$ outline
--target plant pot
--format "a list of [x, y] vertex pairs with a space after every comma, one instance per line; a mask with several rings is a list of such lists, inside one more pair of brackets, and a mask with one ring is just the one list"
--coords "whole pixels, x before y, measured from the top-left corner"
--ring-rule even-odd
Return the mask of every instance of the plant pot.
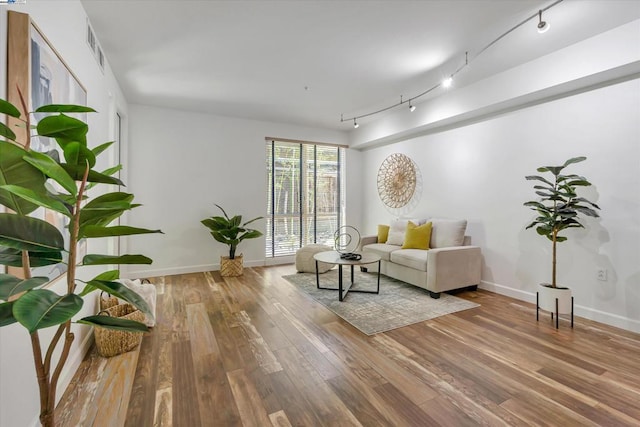
[[226, 277], [235, 277], [243, 275], [243, 254], [237, 256], [233, 259], [231, 259], [227, 256], [220, 256], [220, 272], [221, 276]]
[[567, 288], [555, 288], [548, 284], [540, 284], [538, 287], [538, 307], [543, 310], [556, 313], [556, 298], [558, 301], [557, 314], [568, 314], [572, 313], [572, 298], [571, 289]]

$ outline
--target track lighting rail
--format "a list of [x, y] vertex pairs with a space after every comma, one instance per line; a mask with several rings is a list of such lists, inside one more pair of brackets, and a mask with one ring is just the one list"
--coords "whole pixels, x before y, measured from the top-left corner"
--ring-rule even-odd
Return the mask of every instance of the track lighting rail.
[[346, 118], [341, 114], [340, 122], [346, 122], [353, 121], [355, 129], [359, 127], [357, 120], [384, 112], [402, 105], [408, 103], [411, 113], [417, 108], [412, 102], [440, 87], [448, 87], [454, 77], [474, 60], [499, 41], [526, 23], [535, 18], [539, 19], [537, 26], [539, 32], [545, 32], [549, 29], [549, 24], [542, 20], [542, 13], [562, 2], [564, 0], [556, 0], [556, 1], [534, 13], [506, 31], [478, 51], [473, 57], [469, 58], [469, 52], [465, 52], [465, 62], [452, 73], [443, 81], [436, 84], [424, 91], [412, 97], [404, 99], [401, 94], [399, 102], [371, 112]]

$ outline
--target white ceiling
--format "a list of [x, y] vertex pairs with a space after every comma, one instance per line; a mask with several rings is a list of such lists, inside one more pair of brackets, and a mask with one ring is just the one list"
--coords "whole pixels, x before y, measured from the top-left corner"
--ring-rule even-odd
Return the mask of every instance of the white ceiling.
[[[472, 58], [483, 47], [515, 25], [553, 2], [532, 0], [308, 1], [82, 0], [98, 39], [129, 102], [254, 119], [349, 130], [353, 122], [340, 123], [341, 113], [346, 118], [367, 113], [416, 95], [436, 84], [464, 62], [465, 52]], [[546, 34], [536, 33], [537, 17], [508, 35], [475, 59], [455, 79], [459, 87], [636, 19], [640, 18], [640, 0], [565, 0], [542, 15], [552, 26]], [[437, 96], [443, 89], [438, 89], [429, 96]], [[629, 42], [640, 44], [640, 37]]]

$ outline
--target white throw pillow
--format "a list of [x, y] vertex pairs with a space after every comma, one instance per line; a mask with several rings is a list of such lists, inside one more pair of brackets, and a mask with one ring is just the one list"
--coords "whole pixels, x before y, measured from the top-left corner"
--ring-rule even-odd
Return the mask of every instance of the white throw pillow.
[[408, 220], [396, 220], [391, 222], [387, 240], [386, 244], [392, 245], [403, 246], [405, 236]]
[[431, 218], [432, 230], [430, 244], [430, 248], [440, 248], [458, 246], [462, 246], [464, 242], [464, 237], [467, 224], [467, 220], [459, 220], [439, 218]]
[[400, 219], [391, 221], [387, 240], [386, 244], [393, 245], [402, 246], [404, 243], [407, 225], [409, 221], [410, 221], [416, 225], [421, 225], [427, 222], [425, 219], [408, 218], [406, 219]]

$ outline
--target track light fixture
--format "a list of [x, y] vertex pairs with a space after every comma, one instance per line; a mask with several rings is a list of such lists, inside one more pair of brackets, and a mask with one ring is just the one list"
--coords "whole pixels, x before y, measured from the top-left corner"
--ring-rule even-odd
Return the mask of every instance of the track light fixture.
[[544, 33], [548, 31], [550, 27], [550, 24], [549, 24], [545, 21], [542, 20], [542, 10], [540, 10], [538, 14], [539, 16], [539, 22], [537, 26], [538, 30], [538, 33]]
[[401, 96], [399, 102], [369, 113], [358, 115], [346, 119], [341, 115], [341, 122], [353, 120], [355, 129], [359, 127], [356, 121], [358, 119], [378, 114], [396, 107], [408, 102], [410, 111], [414, 112], [416, 107], [411, 102], [421, 97], [440, 87], [446, 88], [451, 86], [453, 79], [460, 71], [468, 66], [470, 62], [474, 60], [504, 37], [531, 20], [538, 17], [538, 22], [537, 26], [539, 34], [548, 31], [550, 26], [547, 22], [542, 20], [542, 13], [550, 9], [564, 0], [556, 0], [548, 6], [533, 14], [503, 33], [481, 49], [470, 59], [467, 51], [465, 54], [465, 62], [446, 79], [440, 83], [436, 84], [423, 92], [404, 101]]

